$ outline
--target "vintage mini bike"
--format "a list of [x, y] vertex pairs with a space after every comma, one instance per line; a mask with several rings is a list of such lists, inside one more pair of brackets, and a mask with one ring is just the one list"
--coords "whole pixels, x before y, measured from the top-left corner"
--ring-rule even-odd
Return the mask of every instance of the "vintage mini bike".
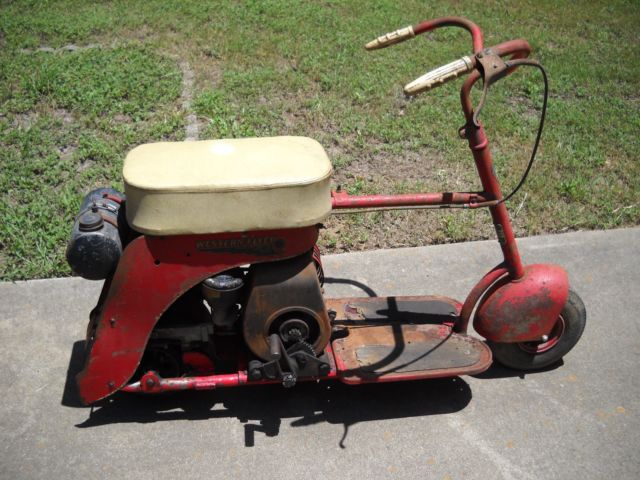
[[[567, 275], [561, 267], [548, 264], [522, 265], [505, 202], [493, 165], [485, 132], [478, 118], [490, 86], [523, 65], [540, 69], [546, 86], [541, 119], [531, 159], [517, 190], [524, 181], [535, 156], [542, 129], [547, 95], [546, 75], [539, 64], [527, 58], [531, 49], [525, 40], [513, 40], [485, 49], [480, 27], [463, 18], [449, 17], [428, 21], [382, 36], [366, 45], [369, 50], [386, 47], [442, 26], [462, 27], [471, 33], [474, 53], [426, 74], [404, 87], [406, 95], [414, 95], [469, 73], [460, 93], [466, 123], [459, 133], [469, 144], [484, 191], [355, 196], [330, 189], [331, 164], [321, 145], [306, 137], [255, 138], [146, 144], [131, 150], [124, 163], [125, 196], [113, 189], [100, 189], [87, 194], [77, 218], [66, 255], [73, 271], [87, 279], [105, 279], [98, 303], [89, 316], [84, 369], [77, 376], [80, 398], [90, 405], [119, 391], [153, 393], [190, 389], [199, 390], [277, 382], [289, 388], [300, 381], [334, 379], [350, 384], [439, 378], [484, 372], [495, 358], [506, 366], [525, 370], [542, 368], [556, 363], [576, 344], [585, 326], [585, 309], [579, 297], [570, 289]], [[322, 294], [323, 272], [317, 240], [322, 221], [333, 213], [378, 209], [445, 208], [489, 208], [504, 259], [478, 282], [463, 303], [440, 296], [410, 296], [324, 299]], [[482, 78], [484, 95], [475, 109], [470, 98], [471, 88]], [[471, 320], [476, 331], [488, 342], [467, 334]]]

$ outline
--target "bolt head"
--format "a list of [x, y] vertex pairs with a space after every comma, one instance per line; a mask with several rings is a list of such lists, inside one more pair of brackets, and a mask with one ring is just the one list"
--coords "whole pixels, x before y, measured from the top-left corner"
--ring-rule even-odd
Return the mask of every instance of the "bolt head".
[[289, 373], [287, 373], [283, 375], [282, 379], [282, 383], [285, 388], [290, 388], [294, 386], [296, 382], [296, 377]]

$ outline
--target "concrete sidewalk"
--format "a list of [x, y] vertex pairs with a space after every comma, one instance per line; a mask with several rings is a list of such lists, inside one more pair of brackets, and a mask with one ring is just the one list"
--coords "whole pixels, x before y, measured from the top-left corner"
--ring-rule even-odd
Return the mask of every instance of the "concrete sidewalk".
[[[640, 342], [638, 316], [640, 309], [640, 228], [599, 232], [584, 232], [524, 239], [519, 243], [526, 263], [557, 262], [569, 270], [572, 284], [584, 299], [589, 317], [583, 339], [560, 367], [526, 376], [495, 366], [480, 376], [407, 383], [351, 387], [336, 383], [301, 385], [286, 391], [277, 386], [198, 392], [160, 397], [121, 396], [90, 414], [90, 409], [76, 406], [66, 378], [78, 369], [77, 359], [89, 313], [97, 299], [101, 284], [74, 278], [0, 284], [0, 383], [4, 386], [0, 420], [0, 479], [204, 478], [275, 479], [294, 478], [375, 479], [381, 478], [450, 479], [640, 479]], [[324, 258], [328, 296], [444, 294], [461, 300], [477, 280], [501, 259], [496, 241], [335, 255]]]

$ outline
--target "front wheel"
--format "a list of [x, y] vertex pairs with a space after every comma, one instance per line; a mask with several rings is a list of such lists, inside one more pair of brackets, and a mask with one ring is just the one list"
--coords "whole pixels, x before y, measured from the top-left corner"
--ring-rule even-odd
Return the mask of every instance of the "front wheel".
[[547, 338], [543, 341], [511, 343], [500, 343], [487, 341], [493, 352], [494, 358], [500, 363], [510, 368], [527, 371], [541, 369], [556, 363], [561, 359], [576, 345], [584, 330], [586, 323], [586, 309], [579, 295], [570, 289], [568, 297], [564, 307], [560, 314], [556, 323]]

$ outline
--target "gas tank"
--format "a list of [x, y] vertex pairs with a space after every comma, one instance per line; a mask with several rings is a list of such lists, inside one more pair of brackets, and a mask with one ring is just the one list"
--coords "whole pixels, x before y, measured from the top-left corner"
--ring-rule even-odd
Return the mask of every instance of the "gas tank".
[[111, 188], [101, 188], [92, 191], [84, 198], [74, 224], [66, 252], [67, 261], [74, 273], [86, 279], [93, 280], [105, 279], [114, 272], [122, 253], [123, 245], [120, 231], [126, 224], [122, 210], [125, 195]]

